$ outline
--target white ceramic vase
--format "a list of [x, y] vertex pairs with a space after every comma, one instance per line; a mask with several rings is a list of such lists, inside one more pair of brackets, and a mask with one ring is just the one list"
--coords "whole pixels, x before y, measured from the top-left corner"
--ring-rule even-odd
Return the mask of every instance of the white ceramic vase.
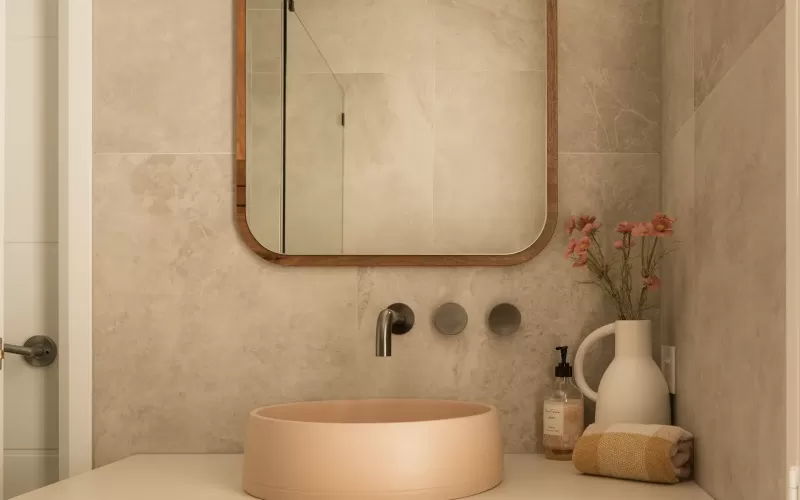
[[[665, 378], [652, 356], [651, 321], [618, 321], [600, 328], [589, 335], [579, 347], [575, 357], [575, 380], [582, 393], [591, 400], [596, 402], [596, 424], [628, 423], [655, 424], [670, 424], [670, 408], [669, 391]], [[603, 376], [597, 392], [591, 389], [586, 382], [584, 375], [584, 359], [591, 345], [611, 334], [615, 335], [615, 357]]]

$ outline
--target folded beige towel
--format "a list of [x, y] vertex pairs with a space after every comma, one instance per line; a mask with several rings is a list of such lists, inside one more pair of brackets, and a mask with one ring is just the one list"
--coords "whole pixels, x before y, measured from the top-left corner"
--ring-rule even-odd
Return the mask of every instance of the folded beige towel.
[[692, 434], [678, 427], [661, 425], [621, 424], [589, 426], [577, 443], [573, 453], [573, 462], [578, 471], [587, 474], [649, 482], [674, 484], [691, 478], [693, 442]]

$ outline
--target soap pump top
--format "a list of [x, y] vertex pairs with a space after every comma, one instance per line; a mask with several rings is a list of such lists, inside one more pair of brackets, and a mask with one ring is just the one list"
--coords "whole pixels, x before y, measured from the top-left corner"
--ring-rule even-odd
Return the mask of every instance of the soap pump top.
[[557, 351], [560, 351], [561, 355], [561, 363], [555, 367], [555, 376], [558, 378], [573, 378], [573, 369], [571, 365], [567, 361], [568, 350], [568, 346], [561, 346], [556, 348]]

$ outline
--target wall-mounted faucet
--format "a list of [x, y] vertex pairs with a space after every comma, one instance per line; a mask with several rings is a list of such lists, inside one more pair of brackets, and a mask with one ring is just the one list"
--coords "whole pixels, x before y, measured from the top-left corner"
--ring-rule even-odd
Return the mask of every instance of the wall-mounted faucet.
[[414, 325], [415, 317], [413, 311], [405, 304], [397, 303], [390, 306], [379, 314], [377, 323], [376, 334], [376, 357], [390, 357], [392, 354], [392, 335], [401, 335], [410, 331]]

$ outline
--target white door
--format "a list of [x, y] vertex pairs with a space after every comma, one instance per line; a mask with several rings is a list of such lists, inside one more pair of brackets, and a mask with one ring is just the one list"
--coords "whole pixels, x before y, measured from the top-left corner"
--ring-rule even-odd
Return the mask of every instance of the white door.
[[2, 0], [4, 9], [3, 24], [3, 106], [4, 126], [0, 151], [3, 163], [3, 238], [2, 263], [4, 270], [0, 276], [0, 295], [4, 313], [0, 323], [6, 351], [0, 378], [3, 396], [0, 400], [0, 427], [4, 432], [2, 454], [4, 477], [0, 498], [10, 498], [59, 480], [58, 363], [45, 367], [31, 367], [20, 354], [9, 354], [9, 345], [23, 346], [30, 337], [44, 334], [57, 340], [59, 315], [58, 279], [59, 225], [58, 216], [59, 76], [58, 0]]

